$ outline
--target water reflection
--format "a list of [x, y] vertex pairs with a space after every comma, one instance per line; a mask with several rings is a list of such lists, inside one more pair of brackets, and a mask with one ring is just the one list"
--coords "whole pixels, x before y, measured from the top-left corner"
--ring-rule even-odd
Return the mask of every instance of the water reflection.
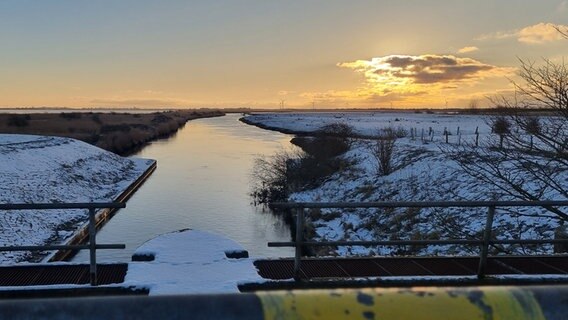
[[[264, 130], [238, 122], [239, 115], [233, 114], [224, 117], [195, 120], [191, 121], [172, 138], [154, 142], [139, 152], [136, 157], [158, 159], [158, 169], [134, 196], [127, 202], [127, 208], [122, 210], [99, 232], [97, 239], [99, 243], [126, 243], [127, 250], [102, 250], [98, 256], [100, 261], [128, 261], [134, 249], [144, 242], [160, 234], [184, 228], [191, 228], [210, 231], [225, 235], [239, 242], [254, 256], [290, 256], [293, 252], [288, 248], [268, 248], [265, 244], [269, 241], [287, 241], [290, 237], [289, 228], [282, 220], [269, 214], [263, 213], [261, 209], [250, 205], [249, 189], [250, 175], [255, 156], [262, 154], [268, 155], [283, 147], [288, 147], [290, 136]], [[73, 261], [85, 261], [89, 258], [87, 252], [81, 252]]]

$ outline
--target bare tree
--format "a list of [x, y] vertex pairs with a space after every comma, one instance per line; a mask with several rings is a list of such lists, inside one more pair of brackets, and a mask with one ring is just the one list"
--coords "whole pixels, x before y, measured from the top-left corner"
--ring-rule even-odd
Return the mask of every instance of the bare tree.
[[476, 112], [479, 106], [479, 104], [478, 100], [474, 99], [471, 99], [468, 104], [468, 109], [472, 112]]
[[[556, 63], [545, 59], [540, 66], [533, 62], [522, 61], [519, 74], [524, 83], [515, 83], [516, 93], [514, 100], [502, 97], [493, 102], [505, 111], [493, 121], [492, 128], [500, 140], [490, 139], [480, 148], [464, 145], [453, 155], [464, 171], [481, 181], [492, 186], [503, 195], [522, 200], [540, 200], [552, 197], [561, 197], [568, 198], [568, 186], [565, 182], [568, 166], [568, 69], [565, 63]], [[546, 207], [561, 220], [568, 220], [568, 215], [558, 208]]]
[[555, 26], [555, 29], [564, 37], [568, 39], [568, 27]]

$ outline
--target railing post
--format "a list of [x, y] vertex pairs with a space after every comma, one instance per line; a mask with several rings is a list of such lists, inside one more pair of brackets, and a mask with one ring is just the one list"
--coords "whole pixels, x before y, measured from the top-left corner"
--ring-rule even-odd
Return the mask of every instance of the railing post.
[[295, 248], [294, 271], [294, 277], [297, 281], [301, 279], [300, 273], [301, 261], [302, 252], [303, 232], [304, 208], [301, 207], [296, 209], [296, 231]]
[[495, 206], [489, 206], [487, 216], [485, 228], [483, 238], [483, 243], [481, 248], [479, 265], [478, 270], [477, 274], [479, 280], [485, 277], [485, 273], [487, 262], [489, 243], [491, 239], [492, 233], [492, 226], [494, 218], [495, 210]]
[[93, 287], [97, 285], [97, 276], [96, 253], [96, 229], [95, 212], [95, 208], [90, 207], [89, 210], [89, 224], [88, 228], [89, 232], [89, 240], [90, 262], [90, 283]]

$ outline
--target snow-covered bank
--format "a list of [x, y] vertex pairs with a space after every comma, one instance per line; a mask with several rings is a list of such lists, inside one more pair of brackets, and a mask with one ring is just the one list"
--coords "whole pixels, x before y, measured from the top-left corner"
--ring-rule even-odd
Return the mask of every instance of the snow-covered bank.
[[[444, 150], [461, 143], [472, 143], [475, 139], [475, 130], [479, 132], [481, 142], [489, 137], [491, 129], [485, 116], [465, 115], [398, 113], [317, 113], [259, 114], [246, 117], [245, 122], [266, 128], [301, 133], [314, 132], [326, 124], [341, 123], [351, 125], [356, 133], [363, 136], [372, 136], [387, 127], [404, 129], [408, 134], [396, 140], [392, 161], [394, 169], [392, 173], [382, 176], [378, 174], [377, 160], [372, 154], [373, 140], [354, 139], [351, 150], [341, 156], [352, 166], [344, 168], [326, 179], [315, 189], [298, 191], [290, 196], [290, 200], [302, 202], [403, 201], [506, 200], [515, 200], [494, 186], [483, 183], [467, 174]], [[315, 239], [324, 240], [455, 239], [479, 239], [485, 224], [487, 208], [411, 209], [401, 208], [393, 210], [382, 209], [362, 210], [312, 210], [308, 218], [309, 236]], [[499, 239], [552, 239], [559, 220], [544, 209], [534, 208], [519, 208], [511, 210], [498, 209], [495, 219], [494, 236]], [[459, 254], [478, 253], [478, 248], [454, 246], [408, 247], [378, 247], [374, 248], [344, 247], [322, 249], [321, 254], [416, 254]], [[494, 252], [515, 253], [551, 252], [553, 246], [511, 246], [499, 248]], [[563, 196], [552, 191], [542, 194], [543, 199], [564, 200]], [[568, 171], [558, 172], [558, 181], [568, 181]], [[448, 131], [448, 144], [442, 132]], [[422, 131], [427, 136], [422, 140]]]
[[[156, 161], [144, 159], [124, 158], [77, 140], [68, 138], [26, 135], [16, 135], [2, 134], [0, 138], [0, 202], [5, 203], [107, 202], [113, 201], [144, 173]], [[28, 210], [26, 211], [5, 211], [0, 217], [0, 245], [39, 245], [49, 243], [64, 243], [87, 219], [86, 210]], [[2, 252], [0, 256], [0, 263], [9, 263], [27, 261], [32, 257], [29, 252]]]

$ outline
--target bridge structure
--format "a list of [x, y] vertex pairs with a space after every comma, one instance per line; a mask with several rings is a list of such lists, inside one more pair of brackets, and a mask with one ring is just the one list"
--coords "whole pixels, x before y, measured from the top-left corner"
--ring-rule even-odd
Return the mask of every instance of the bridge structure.
[[[97, 244], [95, 214], [98, 208], [121, 208], [124, 204], [103, 203], [73, 204], [22, 204], [0, 205], [0, 210], [61, 209], [87, 209], [89, 216], [89, 239], [87, 244], [67, 245], [0, 247], [0, 251], [31, 250], [90, 250], [89, 265], [57, 263], [0, 266], [0, 316], [17, 318], [47, 318], [78, 317], [86, 319], [121, 319], [126, 318], [153, 319], [166, 316], [173, 319], [199, 318], [258, 319], [304, 318], [317, 319], [341, 318], [390, 319], [410, 318], [433, 319], [489, 319], [564, 319], [568, 311], [568, 255], [517, 256], [491, 255], [488, 247], [499, 244], [567, 244], [567, 239], [496, 239], [493, 235], [493, 221], [500, 207], [568, 206], [568, 201], [517, 202], [476, 202], [332, 203], [296, 203], [276, 204], [295, 211], [296, 231], [295, 242], [270, 242], [269, 246], [290, 246], [295, 248], [295, 256], [291, 258], [269, 259], [253, 259], [253, 264], [263, 281], [252, 283], [240, 283], [240, 294], [208, 294], [165, 296], [130, 296], [135, 295], [148, 295], [148, 290], [134, 290], [122, 284], [130, 264], [101, 264], [96, 262], [96, 250], [101, 249], [119, 249], [125, 246], [118, 244]], [[487, 214], [484, 232], [480, 239], [408, 240], [385, 241], [312, 241], [303, 238], [305, 210], [312, 208], [361, 208], [434, 207], [487, 207]], [[437, 245], [456, 244], [478, 246], [478, 256], [458, 257], [308, 257], [303, 254], [304, 248], [311, 246], [348, 246], [352, 245], [373, 246]], [[32, 289], [11, 291], [2, 288], [26, 287]], [[248, 254], [226, 258], [249, 259]], [[42, 285], [49, 289], [38, 290]], [[63, 296], [67, 299], [51, 299]], [[149, 261], [154, 257], [145, 256]]]
[[[449, 285], [542, 284], [568, 283], [568, 254], [534, 255], [489, 255], [490, 247], [502, 244], [523, 244], [532, 245], [555, 244], [568, 244], [568, 239], [496, 239], [493, 234], [495, 217], [501, 208], [522, 207], [542, 207], [555, 208], [568, 207], [568, 201], [460, 201], [456, 202], [400, 202], [332, 203], [274, 203], [273, 206], [293, 210], [295, 217], [295, 240], [287, 242], [268, 242], [269, 247], [295, 247], [294, 258], [264, 259], [255, 259], [253, 263], [259, 275], [267, 281], [260, 283], [244, 283], [239, 286], [240, 291], [248, 291], [272, 289], [398, 286], [428, 285], [432, 286]], [[478, 239], [336, 241], [313, 241], [304, 238], [306, 210], [317, 208], [427, 208], [431, 207], [486, 208], [486, 219], [482, 237]], [[87, 209], [89, 218], [88, 223], [89, 236], [87, 244], [32, 246], [18, 246], [0, 247], [0, 251], [33, 250], [39, 251], [52, 250], [90, 250], [90, 261], [89, 265], [36, 264], [0, 266], [0, 288], [50, 285], [57, 284], [90, 284], [92, 288], [102, 285], [116, 284], [119, 288], [129, 267], [127, 263], [99, 264], [96, 260], [96, 250], [125, 248], [124, 244], [97, 244], [95, 210], [103, 208], [123, 208], [124, 203], [87, 203], [61, 204], [0, 204], [0, 210], [61, 209]], [[441, 256], [375, 257], [308, 257], [303, 252], [307, 247], [358, 246], [423, 246], [456, 244], [478, 247], [478, 256]]]
[[[242, 286], [244, 290], [253, 290], [279, 288], [327, 288], [335, 286], [359, 287], [366, 286], [459, 285], [559, 283], [568, 283], [568, 254], [527, 255], [490, 255], [490, 247], [500, 245], [526, 245], [567, 244], [568, 239], [496, 239], [495, 234], [495, 218], [499, 213], [499, 209], [529, 207], [559, 208], [568, 206], [568, 201], [426, 201], [424, 202], [371, 202], [359, 203], [351, 202], [317, 203], [300, 202], [294, 203], [272, 203], [273, 207], [292, 210], [295, 218], [295, 241], [283, 242], [269, 242], [268, 245], [274, 247], [292, 247], [296, 250], [294, 258], [257, 260], [255, 264], [261, 276], [272, 281], [259, 285]], [[329, 241], [316, 241], [304, 239], [306, 211], [310, 209], [347, 209], [393, 208], [486, 208], [484, 228], [480, 239], [399, 240]], [[311, 247], [367, 246], [440, 246], [443, 245], [458, 245], [478, 247], [478, 256], [417, 256], [395, 257], [306, 257], [303, 251]], [[294, 282], [281, 282], [292, 278]]]

